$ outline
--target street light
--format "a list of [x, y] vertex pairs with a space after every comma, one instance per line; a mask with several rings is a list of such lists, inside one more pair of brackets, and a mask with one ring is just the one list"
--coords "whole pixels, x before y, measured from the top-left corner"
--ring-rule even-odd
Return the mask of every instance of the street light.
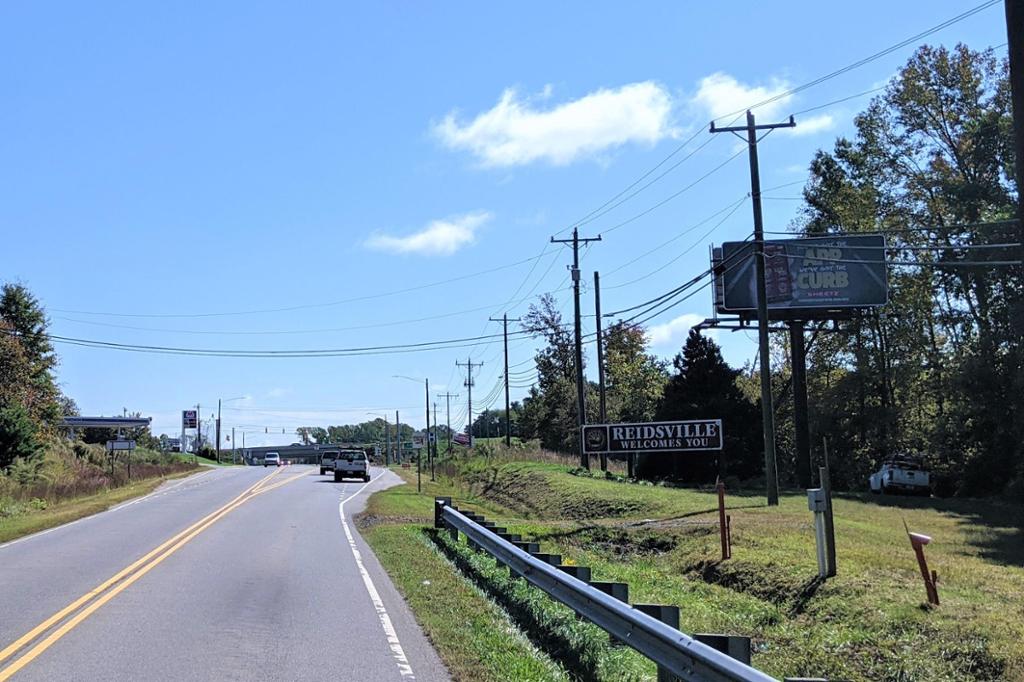
[[[425, 391], [425, 409], [426, 421], [425, 432], [427, 435], [427, 441], [428, 457], [430, 457], [430, 463], [433, 467], [433, 461], [430, 455], [429, 441], [430, 427], [430, 402], [429, 379], [424, 377]], [[417, 453], [417, 493], [421, 492], [421, 454]], [[419, 383], [419, 379], [403, 375], [392, 375], [393, 378], [399, 378], [408, 380]]]
[[[221, 406], [222, 402], [229, 402], [239, 400], [244, 400], [250, 398], [247, 395], [223, 400], [218, 399], [218, 410], [216, 420], [216, 459], [218, 464], [220, 463], [221, 447]], [[232, 449], [234, 449], [234, 443], [232, 443]]]

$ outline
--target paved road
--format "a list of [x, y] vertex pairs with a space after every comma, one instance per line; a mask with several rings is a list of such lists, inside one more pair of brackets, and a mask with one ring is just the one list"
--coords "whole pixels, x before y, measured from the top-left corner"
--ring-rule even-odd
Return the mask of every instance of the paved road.
[[212, 470], [163, 487], [154, 494], [81, 521], [0, 546], [0, 680], [446, 680], [447, 673], [402, 600], [350, 521], [371, 491], [399, 482], [394, 474], [375, 469], [372, 483], [335, 483], [309, 466], [292, 466], [273, 469], [239, 467]]

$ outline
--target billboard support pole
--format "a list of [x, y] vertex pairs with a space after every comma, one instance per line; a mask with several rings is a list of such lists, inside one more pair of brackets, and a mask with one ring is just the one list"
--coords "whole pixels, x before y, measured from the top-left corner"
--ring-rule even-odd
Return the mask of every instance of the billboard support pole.
[[757, 147], [758, 142], [757, 131], [796, 126], [792, 115], [788, 122], [756, 125], [754, 114], [748, 110], [746, 114], [746, 125], [741, 127], [716, 128], [713, 121], [710, 128], [710, 133], [745, 131], [748, 145], [754, 227], [754, 244], [756, 271], [757, 310], [759, 345], [762, 414], [767, 502], [769, 506], [777, 506], [779, 502], [778, 480], [775, 445], [774, 412], [772, 403], [768, 327], [767, 302], [765, 279], [765, 261], [762, 208]]
[[789, 323], [791, 357], [796, 455], [796, 472], [800, 487], [806, 489], [811, 487], [812, 466], [811, 460], [806, 375], [806, 352], [803, 321], [794, 320]]

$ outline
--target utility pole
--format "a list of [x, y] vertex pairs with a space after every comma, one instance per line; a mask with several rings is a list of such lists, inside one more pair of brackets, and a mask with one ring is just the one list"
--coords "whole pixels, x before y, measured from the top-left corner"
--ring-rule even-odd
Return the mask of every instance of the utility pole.
[[792, 115], [788, 122], [756, 125], [754, 114], [748, 110], [746, 114], [746, 126], [716, 128], [712, 120], [710, 133], [745, 131], [749, 154], [754, 230], [754, 246], [756, 270], [757, 310], [759, 344], [761, 394], [767, 499], [769, 506], [779, 505], [778, 479], [775, 446], [774, 411], [772, 406], [768, 319], [765, 277], [765, 256], [762, 209], [757, 146], [758, 142], [757, 131], [791, 127], [796, 125]]
[[468, 357], [466, 363], [455, 362], [457, 367], [467, 367], [467, 378], [464, 384], [468, 389], [468, 406], [469, 446], [471, 449], [474, 445], [472, 407], [472, 388], [474, 384], [472, 376], [474, 367], [482, 367], [484, 362], [474, 363]]
[[[429, 383], [429, 379], [425, 377], [425, 429], [424, 444], [427, 448], [429, 458], [429, 443], [430, 421], [430, 406]], [[421, 492], [422, 452], [422, 447], [417, 454], [417, 492]]]
[[1018, 233], [1020, 242], [1024, 244], [1024, 2], [1020, 0], [1005, 0], [1004, 4], [1008, 42], [1009, 77], [1011, 94], [1016, 174], [1018, 193]]
[[435, 401], [433, 404], [433, 431], [432, 429], [433, 438], [431, 439], [428, 434], [428, 448], [430, 453], [430, 460], [431, 482], [436, 481], [435, 474], [435, 461], [437, 458], [437, 404]]
[[437, 394], [437, 398], [444, 397], [446, 400], [446, 404], [447, 416], [446, 420], [447, 430], [447, 452], [450, 454], [452, 446], [452, 437], [450, 415], [450, 402], [451, 398], [458, 398], [460, 394], [452, 394], [446, 391], [444, 394]]
[[[489, 318], [490, 321], [499, 321], [503, 322], [504, 352], [504, 373], [505, 395], [505, 437], [506, 447], [510, 447], [511, 443], [510, 438], [510, 406], [509, 383], [509, 367], [508, 344], [508, 330], [507, 326], [509, 321], [507, 314], [503, 314], [503, 318]], [[515, 318], [510, 321], [516, 322], [520, 321], [520, 318]]]
[[401, 463], [401, 438], [400, 423], [399, 412], [397, 409], [395, 413], [396, 415], [395, 421], [396, 429], [396, 462]]
[[551, 236], [551, 243], [571, 243], [573, 250], [573, 264], [571, 269], [574, 291], [575, 362], [576, 366], [577, 400], [577, 438], [581, 462], [581, 466], [589, 470], [589, 455], [584, 451], [582, 434], [584, 425], [586, 421], [584, 375], [583, 371], [580, 296], [579, 244], [592, 242], [601, 241], [600, 235], [594, 238], [579, 238], [578, 229], [574, 227], [572, 240], [557, 240]]
[[[601, 424], [607, 423], [604, 349], [604, 341], [602, 331], [602, 321], [600, 299], [600, 288], [599, 271], [594, 271], [594, 283], [597, 357], [599, 384], [599, 420]], [[607, 472], [607, 454], [602, 452], [600, 456], [601, 470]]]
[[201, 414], [201, 409], [200, 404], [197, 403], [196, 408], [196, 441], [194, 447], [194, 463], [197, 463], [197, 459], [198, 453], [201, 447], [202, 423]]
[[218, 408], [216, 426], [216, 460], [218, 464], [220, 463], [221, 447], [221, 399], [218, 399]]
[[385, 429], [385, 466], [389, 466], [390, 462], [390, 428], [388, 423], [387, 414], [385, 413], [383, 417], [384, 421]]
[[231, 441], [232, 449], [232, 464], [237, 463], [235, 433], [235, 427], [232, 427]]

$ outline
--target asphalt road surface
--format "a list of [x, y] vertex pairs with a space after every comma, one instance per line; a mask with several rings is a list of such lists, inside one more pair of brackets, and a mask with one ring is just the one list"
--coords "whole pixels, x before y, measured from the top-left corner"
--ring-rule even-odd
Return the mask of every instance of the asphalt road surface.
[[97, 515], [0, 546], [0, 680], [447, 680], [448, 674], [403, 601], [355, 529], [350, 517], [362, 508], [369, 493], [400, 481], [393, 473], [374, 470], [372, 482], [337, 482], [304, 465], [275, 468], [243, 467], [216, 469], [164, 485], [153, 494]]

